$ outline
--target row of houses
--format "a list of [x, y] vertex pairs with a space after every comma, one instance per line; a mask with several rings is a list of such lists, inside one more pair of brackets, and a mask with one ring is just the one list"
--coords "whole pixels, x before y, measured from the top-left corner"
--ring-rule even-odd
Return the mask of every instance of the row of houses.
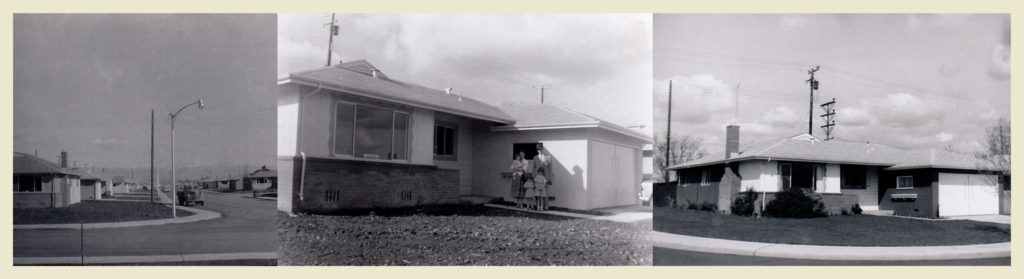
[[144, 186], [138, 181], [118, 176], [109, 177], [83, 169], [67, 167], [67, 152], [61, 152], [61, 163], [54, 163], [29, 154], [15, 152], [13, 156], [13, 176], [14, 204], [15, 208], [34, 208], [65, 207], [86, 200], [97, 200], [112, 196], [116, 193], [124, 193]]
[[355, 208], [394, 207], [495, 200], [512, 201], [510, 163], [520, 151], [530, 160], [540, 152], [551, 156], [551, 206], [575, 209], [588, 209], [640, 204], [643, 173], [643, 147], [651, 142], [650, 136], [595, 117], [550, 104], [517, 105], [499, 108], [471, 98], [390, 78], [370, 63], [361, 60], [293, 74], [279, 82], [278, 117], [278, 168], [281, 172], [279, 210], [290, 212], [325, 212]]
[[823, 201], [828, 210], [837, 213], [856, 205], [865, 210], [891, 211], [894, 215], [934, 218], [954, 216], [1009, 213], [1009, 174], [1001, 172], [975, 157], [936, 149], [904, 150], [880, 144], [847, 142], [834, 140], [823, 141], [807, 133], [741, 147], [739, 143], [739, 125], [729, 125], [726, 130], [726, 153], [679, 164], [669, 168], [676, 171], [677, 181], [673, 198], [678, 206], [713, 204], [721, 211], [728, 212], [733, 199], [739, 192], [751, 190], [770, 200], [775, 193], [796, 188], [812, 193]]
[[[68, 168], [67, 152], [61, 152], [61, 163], [55, 163], [29, 154], [14, 152], [13, 157], [13, 176], [14, 208], [43, 208], [66, 207], [84, 200], [100, 200], [129, 192], [148, 188], [149, 184], [143, 181], [121, 176], [108, 176], [77, 168]], [[235, 180], [226, 180], [222, 189], [268, 191], [277, 187], [276, 172], [264, 167]], [[236, 182], [240, 185], [239, 189], [234, 188]]]
[[210, 178], [208, 177], [200, 179], [197, 183], [202, 189], [216, 189], [228, 191], [268, 191], [277, 189], [277, 172], [264, 166], [254, 171], [237, 177], [217, 178]]

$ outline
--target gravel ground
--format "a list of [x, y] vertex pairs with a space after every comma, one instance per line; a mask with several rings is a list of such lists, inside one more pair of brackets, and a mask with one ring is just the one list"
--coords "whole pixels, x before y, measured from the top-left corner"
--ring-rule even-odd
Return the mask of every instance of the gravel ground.
[[278, 263], [282, 265], [650, 265], [652, 261], [652, 248], [649, 237], [650, 221], [633, 224], [578, 219], [476, 206], [443, 206], [367, 212], [349, 212], [339, 216], [307, 215], [290, 216], [281, 212], [278, 217], [280, 242]]
[[[17, 208], [13, 209], [14, 224], [57, 224], [78, 223], [80, 219], [85, 223], [93, 223], [116, 222], [148, 220], [168, 218], [172, 218], [171, 209], [167, 206], [142, 202], [106, 201], [87, 200], [62, 208], [45, 208], [31, 209]], [[181, 217], [193, 215], [194, 213], [178, 209], [177, 216]]]

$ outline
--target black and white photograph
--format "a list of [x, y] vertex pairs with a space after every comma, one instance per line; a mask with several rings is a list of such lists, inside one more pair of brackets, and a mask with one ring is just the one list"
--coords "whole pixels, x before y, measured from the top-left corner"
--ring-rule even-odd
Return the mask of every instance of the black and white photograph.
[[650, 205], [652, 160], [651, 75], [651, 15], [580, 14], [280, 14], [278, 48], [277, 148], [280, 190], [279, 200], [280, 265], [650, 265], [652, 261], [649, 237], [652, 214]]
[[653, 20], [654, 216], [652, 237], [655, 265], [1010, 265], [1010, 14], [655, 14]]
[[13, 25], [13, 205], [13, 265], [277, 265], [276, 212], [277, 174], [273, 148], [276, 137], [274, 103], [276, 92], [274, 80], [276, 45], [276, 15], [166, 14], [14, 14]]

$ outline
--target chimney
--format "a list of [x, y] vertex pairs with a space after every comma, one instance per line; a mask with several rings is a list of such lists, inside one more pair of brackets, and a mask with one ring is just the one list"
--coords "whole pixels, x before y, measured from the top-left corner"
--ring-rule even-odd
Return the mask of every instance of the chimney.
[[61, 168], [67, 168], [68, 166], [68, 154], [66, 151], [62, 150], [60, 154], [60, 161], [59, 163]]
[[739, 154], [739, 145], [740, 127], [735, 124], [731, 124], [727, 126], [726, 141], [726, 154], [725, 156], [727, 160], [734, 154]]

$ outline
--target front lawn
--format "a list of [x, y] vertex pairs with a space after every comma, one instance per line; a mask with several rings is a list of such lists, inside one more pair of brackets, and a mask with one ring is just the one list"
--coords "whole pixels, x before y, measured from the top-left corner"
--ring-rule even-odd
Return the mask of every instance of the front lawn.
[[650, 227], [649, 223], [628, 224], [607, 221], [587, 220], [468, 205], [464, 206], [436, 206], [405, 209], [353, 212], [338, 216], [308, 215], [291, 216], [279, 214], [279, 231], [280, 241], [278, 262], [282, 265], [650, 265], [652, 261], [652, 248], [648, 234]]
[[702, 211], [656, 207], [654, 211], [654, 230], [669, 233], [703, 237], [758, 242], [796, 244], [845, 246], [933, 246], [1010, 242], [1010, 225], [961, 220], [949, 220], [935, 221], [866, 215], [834, 216], [808, 219], [760, 218], [718, 214]]
[[[15, 225], [26, 224], [58, 224], [77, 223], [81, 221], [85, 223], [95, 223], [137, 221], [168, 218], [172, 217], [171, 209], [167, 206], [145, 202], [105, 201], [88, 200], [63, 208], [39, 208], [33, 209], [15, 208], [13, 214]], [[178, 209], [177, 216], [181, 217], [193, 215], [194, 213]]]

